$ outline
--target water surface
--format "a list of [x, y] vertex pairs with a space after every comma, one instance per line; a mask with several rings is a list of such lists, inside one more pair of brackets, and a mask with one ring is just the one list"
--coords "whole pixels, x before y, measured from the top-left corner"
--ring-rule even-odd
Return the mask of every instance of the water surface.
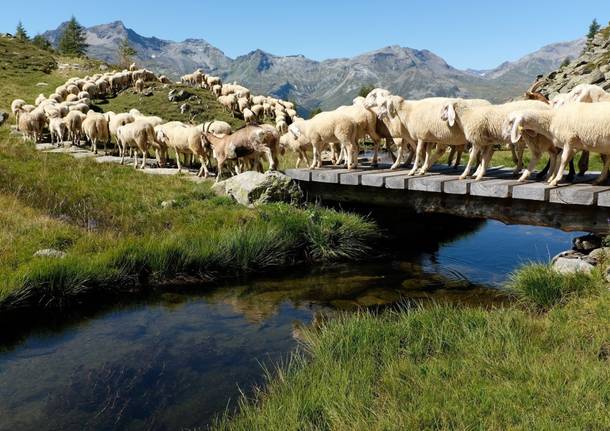
[[131, 429], [172, 430], [205, 427], [217, 413], [233, 409], [241, 391], [251, 393], [252, 385], [264, 383], [263, 366], [272, 367], [286, 357], [298, 346], [294, 336], [301, 324], [308, 324], [317, 316], [344, 310], [397, 304], [407, 300], [422, 301], [449, 301], [470, 306], [492, 306], [505, 300], [501, 287], [511, 270], [527, 261], [547, 261], [549, 257], [570, 246], [571, 238], [577, 235], [546, 228], [522, 226], [506, 226], [498, 222], [476, 222], [444, 217], [423, 220], [405, 220], [404, 215], [394, 213], [380, 218], [390, 247], [378, 256], [374, 250], [368, 263], [330, 265], [303, 268], [229, 284], [204, 293], [175, 293], [158, 295], [126, 305], [119, 305], [50, 329], [34, 329], [0, 354], [0, 430], [88, 430]]

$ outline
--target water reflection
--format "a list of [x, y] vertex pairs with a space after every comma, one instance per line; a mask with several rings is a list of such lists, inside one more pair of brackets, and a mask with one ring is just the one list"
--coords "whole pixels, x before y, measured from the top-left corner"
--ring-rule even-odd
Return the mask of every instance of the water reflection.
[[171, 430], [205, 426], [216, 413], [233, 408], [241, 388], [248, 393], [254, 384], [262, 383], [262, 365], [272, 366], [295, 348], [299, 325], [308, 323], [317, 316], [364, 307], [380, 308], [407, 301], [449, 301], [470, 306], [492, 306], [507, 300], [499, 286], [514, 267], [525, 261], [544, 259], [567, 247], [574, 235], [548, 229], [466, 221], [441, 217], [424, 220], [408, 219], [403, 213], [377, 215], [388, 236], [378, 248], [380, 254], [367, 263], [319, 266], [225, 285], [205, 293], [167, 293], [97, 312], [89, 317], [61, 323], [52, 330], [33, 330], [0, 356], [0, 430], [144, 429]]

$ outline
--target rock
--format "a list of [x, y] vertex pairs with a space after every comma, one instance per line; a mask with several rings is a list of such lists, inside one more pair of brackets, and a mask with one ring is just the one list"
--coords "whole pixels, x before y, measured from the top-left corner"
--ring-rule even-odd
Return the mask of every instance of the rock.
[[45, 82], [39, 82], [35, 84], [37, 87], [41, 87], [48, 86], [49, 84]]
[[182, 114], [186, 114], [185, 113], [190, 111], [191, 110], [191, 106], [187, 103], [185, 103], [181, 105], [179, 109]]
[[192, 96], [192, 94], [184, 90], [176, 90], [174, 89], [169, 91], [168, 96], [168, 100], [171, 102], [178, 102], [183, 101], [187, 99]]
[[8, 118], [9, 116], [9, 114], [3, 111], [0, 111], [0, 125], [1, 127]]
[[267, 172], [263, 174], [255, 171], [248, 171], [215, 184], [212, 189], [216, 194], [230, 196], [234, 198], [238, 203], [248, 206], [254, 206], [271, 202], [278, 202], [299, 203], [303, 198], [303, 194], [297, 184], [289, 177], [279, 172]]
[[587, 273], [591, 273], [594, 267], [593, 265], [580, 258], [557, 257], [552, 265], [555, 270], [563, 274], [567, 274], [579, 272]]
[[141, 94], [143, 96], [148, 97], [153, 95], [153, 89], [150, 87], [148, 87], [144, 89]]
[[66, 255], [66, 253], [62, 251], [54, 249], [43, 249], [36, 251], [34, 254], [35, 257], [40, 257], [59, 258], [64, 258]]
[[164, 201], [161, 203], [161, 207], [165, 209], [166, 208], [170, 208], [175, 206], [177, 202], [175, 201], [177, 200], [166, 200], [168, 201]]
[[610, 258], [610, 247], [603, 247], [601, 248], [597, 248], [590, 252], [589, 257], [599, 262], [601, 260], [605, 258]]
[[602, 243], [602, 239], [598, 236], [591, 234], [583, 236], [574, 238], [573, 241], [573, 249], [587, 254], [593, 250], [601, 247]]
[[99, 67], [99, 70], [104, 71], [109, 69], [109, 67], [107, 65], [103, 64], [102, 63]]

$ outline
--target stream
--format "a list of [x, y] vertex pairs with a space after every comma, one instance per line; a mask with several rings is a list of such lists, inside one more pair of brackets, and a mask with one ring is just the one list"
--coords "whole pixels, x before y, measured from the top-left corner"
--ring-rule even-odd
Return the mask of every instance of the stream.
[[203, 291], [157, 294], [76, 316], [41, 327], [35, 325], [20, 336], [0, 346], [0, 430], [160, 430], [205, 429], [218, 414], [234, 411], [241, 393], [251, 394], [253, 386], [265, 383], [265, 369], [272, 370], [296, 349], [299, 328], [322, 316], [365, 307], [376, 310], [412, 302], [447, 301], [469, 307], [490, 307], [509, 301], [502, 287], [511, 271], [524, 263], [536, 261], [546, 262], [555, 254], [570, 247], [572, 238], [579, 235], [546, 228], [515, 225], [509, 226], [493, 221], [475, 221], [449, 217], [410, 218], [399, 212], [375, 216], [387, 237], [387, 250], [373, 250], [369, 262], [319, 265], [307, 268], [302, 267], [235, 281]]

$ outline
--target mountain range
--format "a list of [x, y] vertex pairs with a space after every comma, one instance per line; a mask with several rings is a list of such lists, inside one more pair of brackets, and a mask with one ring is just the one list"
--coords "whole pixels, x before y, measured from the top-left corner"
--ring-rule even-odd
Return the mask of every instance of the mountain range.
[[[491, 70], [461, 70], [453, 67], [440, 57], [428, 50], [420, 50], [393, 45], [353, 57], [315, 61], [301, 55], [277, 56], [258, 49], [233, 59], [203, 39], [189, 39], [177, 42], [142, 36], [119, 21], [87, 28], [88, 56], [116, 64], [119, 43], [126, 38], [137, 52], [135, 60], [138, 64], [176, 79], [181, 75], [200, 68], [209, 73], [221, 76], [225, 82], [236, 81], [250, 88], [255, 93], [272, 95], [294, 101], [306, 111], [316, 108], [329, 109], [350, 102], [364, 85], [380, 86], [404, 97], [413, 98], [440, 96], [484, 97], [496, 103], [520, 95], [540, 75], [556, 69], [566, 57], [575, 58], [581, 53], [585, 44], [584, 39], [552, 44], [513, 62], [506, 62]], [[66, 23], [43, 34], [55, 47]]]

